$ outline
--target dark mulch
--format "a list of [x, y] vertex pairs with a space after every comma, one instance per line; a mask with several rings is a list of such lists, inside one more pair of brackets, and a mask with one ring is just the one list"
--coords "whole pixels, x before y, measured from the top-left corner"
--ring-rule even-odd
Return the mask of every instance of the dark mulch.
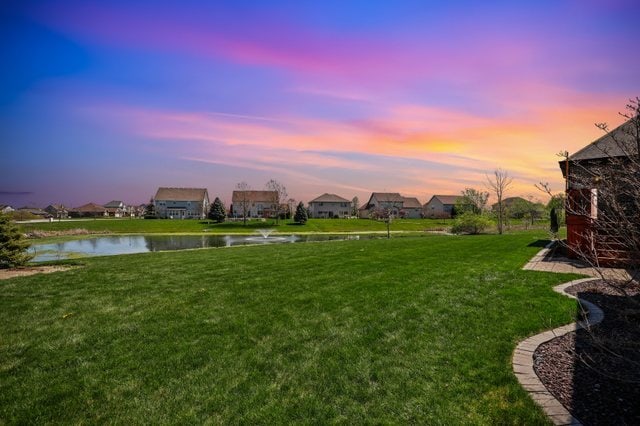
[[581, 330], [542, 344], [534, 354], [534, 369], [546, 387], [573, 415], [586, 425], [614, 424], [619, 425], [640, 425], [640, 283], [615, 283], [618, 288], [601, 281], [580, 283], [570, 288], [568, 292], [597, 305], [604, 311], [605, 317], [602, 323], [588, 330]]

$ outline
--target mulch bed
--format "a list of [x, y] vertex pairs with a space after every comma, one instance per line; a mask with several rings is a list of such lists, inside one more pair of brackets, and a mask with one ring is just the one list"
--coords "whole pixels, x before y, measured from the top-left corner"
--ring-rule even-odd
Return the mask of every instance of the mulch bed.
[[640, 283], [607, 283], [600, 280], [578, 284], [569, 288], [567, 292], [594, 303], [602, 309], [605, 316], [603, 321], [590, 329], [567, 334], [541, 345], [534, 354], [534, 370], [547, 388], [571, 413], [585, 425], [640, 425]]
[[35, 266], [18, 268], [6, 269], [0, 269], [0, 280], [8, 279], [17, 277], [28, 276], [38, 274], [43, 274], [64, 271], [72, 269], [72, 267], [68, 266]]

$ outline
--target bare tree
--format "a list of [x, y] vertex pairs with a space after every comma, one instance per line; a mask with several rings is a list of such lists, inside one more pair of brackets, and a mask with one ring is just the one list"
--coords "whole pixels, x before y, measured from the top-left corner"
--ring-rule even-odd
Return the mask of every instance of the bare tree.
[[621, 115], [628, 121], [611, 131], [605, 123], [596, 124], [606, 134], [592, 147], [600, 152], [590, 158], [584, 159], [568, 157], [564, 166], [568, 164], [567, 185], [567, 214], [584, 219], [586, 227], [582, 231], [577, 244], [572, 244], [571, 250], [596, 266], [603, 266], [616, 264], [636, 268], [636, 273], [640, 262], [640, 99], [637, 98], [627, 106], [627, 112]]
[[265, 186], [267, 190], [274, 192], [274, 198], [273, 202], [275, 205], [275, 210], [276, 224], [278, 224], [280, 215], [282, 208], [282, 204], [284, 204], [287, 198], [288, 194], [285, 186], [281, 183], [274, 179], [271, 179]]
[[356, 196], [354, 196], [352, 200], [352, 216], [358, 216], [358, 211], [360, 206], [359, 203], [359, 198]]
[[[627, 106], [627, 112], [620, 115], [627, 121], [611, 131], [605, 123], [595, 124], [605, 133], [603, 137], [571, 156], [566, 151], [559, 154], [563, 159], [560, 163], [566, 182], [565, 213], [568, 230], [567, 241], [563, 244], [567, 251], [600, 271], [602, 277], [606, 282], [602, 267], [611, 266], [622, 266], [629, 269], [631, 279], [639, 277], [640, 261], [640, 98], [635, 98]], [[547, 183], [540, 183], [537, 187], [553, 197], [555, 196]]]
[[[607, 295], [614, 297], [622, 296], [625, 303], [616, 302], [614, 315], [621, 314], [609, 324], [615, 324], [615, 333], [598, 331], [601, 326], [587, 329], [588, 338], [578, 346], [568, 346], [565, 350], [572, 353], [579, 364], [598, 374], [601, 380], [612, 380], [616, 383], [640, 384], [640, 364], [637, 358], [636, 338], [629, 338], [628, 329], [636, 330], [639, 308], [638, 295], [632, 283], [640, 278], [640, 98], [635, 97], [627, 106], [626, 112], [620, 114], [626, 122], [612, 130], [604, 123], [595, 124], [604, 133], [602, 137], [572, 155], [562, 151], [560, 165], [566, 180], [564, 206], [567, 228], [567, 240], [559, 242], [560, 247], [566, 250], [568, 254], [581, 260], [597, 272]], [[549, 205], [555, 208], [562, 198], [552, 192], [548, 183], [540, 183], [537, 187], [552, 197]], [[625, 267], [627, 274], [608, 274], [608, 266]], [[605, 354], [612, 360], [610, 364], [603, 361], [599, 354]], [[587, 346], [597, 349], [589, 352]]]
[[289, 198], [287, 201], [288, 204], [287, 205], [288, 209], [287, 216], [291, 218], [294, 216], [296, 207], [297, 204], [295, 199], [293, 198]]
[[487, 187], [496, 195], [498, 211], [497, 212], [497, 225], [499, 234], [503, 234], [506, 212], [506, 210], [503, 202], [503, 198], [506, 191], [511, 184], [513, 179], [508, 174], [508, 172], [499, 168], [495, 170], [493, 176], [486, 175]]
[[[248, 191], [250, 190], [250, 186], [246, 182], [242, 181], [236, 185], [236, 189], [239, 194], [239, 198], [238, 203], [240, 204], [239, 208], [242, 213], [243, 223], [246, 227], [247, 222], [247, 218], [249, 210], [249, 205], [250, 201], [248, 195]], [[233, 205], [234, 210], [237, 209], [236, 205]]]

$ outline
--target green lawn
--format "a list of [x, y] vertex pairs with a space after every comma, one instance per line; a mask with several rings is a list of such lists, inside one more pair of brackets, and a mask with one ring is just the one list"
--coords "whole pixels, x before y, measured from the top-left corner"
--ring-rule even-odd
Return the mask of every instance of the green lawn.
[[461, 237], [439, 236], [211, 249], [83, 259], [84, 266], [72, 271], [0, 281], [0, 423], [237, 423], [260, 424], [316, 423], [542, 424], [548, 421], [521, 388], [512, 373], [510, 359], [517, 341], [542, 330], [574, 320], [575, 303], [553, 292], [551, 287], [574, 277], [519, 269], [538, 251], [545, 232], [520, 234]]
[[[76, 220], [57, 222], [43, 222], [24, 224], [20, 224], [21, 229], [26, 232], [34, 230], [53, 231], [60, 231], [76, 229], [85, 229], [92, 232], [127, 233], [199, 233], [203, 232], [229, 234], [234, 233], [253, 233], [262, 228], [275, 228], [279, 233], [326, 232], [331, 233], [340, 232], [379, 232], [386, 231], [385, 222], [366, 219], [311, 219], [304, 225], [299, 225], [289, 221], [281, 221], [277, 226], [273, 220], [268, 220], [264, 222], [255, 220], [249, 221], [246, 226], [239, 222], [226, 222], [218, 225], [213, 222], [197, 220], [155, 220], [133, 219], [96, 219], [94, 220]], [[436, 229], [443, 229], [451, 226], [451, 220], [433, 219], [400, 219], [392, 221], [391, 231], [413, 231], [417, 232]]]

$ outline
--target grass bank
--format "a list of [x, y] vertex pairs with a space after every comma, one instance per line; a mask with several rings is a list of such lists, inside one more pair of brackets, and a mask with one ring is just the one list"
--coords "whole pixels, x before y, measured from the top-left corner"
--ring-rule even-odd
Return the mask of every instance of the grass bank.
[[[45, 232], [63, 234], [68, 231], [83, 230], [94, 233], [132, 234], [155, 233], [206, 233], [227, 234], [256, 233], [258, 229], [267, 228], [273, 228], [280, 233], [314, 233], [361, 232], [381, 232], [386, 231], [386, 225], [381, 221], [365, 219], [312, 219], [303, 225], [296, 224], [292, 221], [281, 221], [277, 226], [274, 220], [263, 221], [253, 220], [244, 225], [240, 222], [226, 222], [218, 224], [204, 220], [169, 220], [121, 219], [97, 219], [93, 220], [80, 220], [28, 223], [20, 224], [22, 231], [27, 233], [40, 231]], [[451, 226], [451, 220], [419, 219], [400, 219], [392, 221], [391, 231], [416, 232], [422, 232], [426, 230], [444, 229]]]
[[102, 422], [135, 423], [157, 422], [178, 423], [306, 423], [355, 422], [457, 424], [541, 424], [547, 420], [518, 384], [511, 371], [510, 357], [517, 341], [543, 329], [572, 321], [575, 313], [575, 303], [552, 292], [551, 287], [573, 276], [519, 270], [538, 249], [545, 234], [524, 233], [515, 235], [459, 237], [441, 236], [379, 240], [244, 247], [84, 259], [85, 267], [66, 272], [0, 281], [0, 423], [93, 423]]

